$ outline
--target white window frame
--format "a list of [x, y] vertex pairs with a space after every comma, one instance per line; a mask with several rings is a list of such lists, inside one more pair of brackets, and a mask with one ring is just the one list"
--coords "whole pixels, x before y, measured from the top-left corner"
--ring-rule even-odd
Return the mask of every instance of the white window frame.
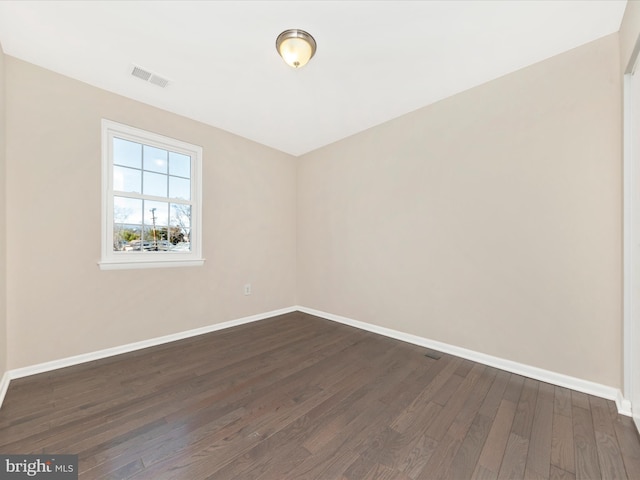
[[[202, 147], [102, 118], [102, 253], [99, 265], [102, 270], [198, 266], [205, 264], [202, 255]], [[191, 252], [113, 252], [113, 231], [114, 223], [113, 200], [115, 193], [113, 187], [113, 137], [120, 138], [191, 156], [191, 229], [190, 234]]]

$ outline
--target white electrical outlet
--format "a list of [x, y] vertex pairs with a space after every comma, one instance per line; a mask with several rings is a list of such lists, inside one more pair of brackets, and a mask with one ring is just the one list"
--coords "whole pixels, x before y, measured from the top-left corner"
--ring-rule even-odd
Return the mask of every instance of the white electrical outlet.
[[244, 295], [250, 295], [251, 293], [251, 284], [245, 284], [244, 287]]

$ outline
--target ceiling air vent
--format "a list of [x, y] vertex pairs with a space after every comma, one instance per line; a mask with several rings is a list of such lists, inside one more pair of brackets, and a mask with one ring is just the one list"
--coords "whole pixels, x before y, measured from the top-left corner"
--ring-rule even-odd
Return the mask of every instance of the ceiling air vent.
[[150, 80], [149, 78], [149, 82], [164, 88], [168, 85], [169, 81], [166, 79], [162, 77], [155, 75], [152, 74]]
[[131, 73], [134, 76], [143, 80], [164, 88], [168, 86], [169, 80], [142, 68], [138, 66], [133, 66]]

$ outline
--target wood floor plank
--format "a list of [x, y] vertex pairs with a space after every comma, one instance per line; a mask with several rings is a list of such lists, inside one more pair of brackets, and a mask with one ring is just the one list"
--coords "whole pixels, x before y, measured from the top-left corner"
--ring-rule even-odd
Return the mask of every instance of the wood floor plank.
[[554, 414], [562, 415], [571, 418], [571, 407], [572, 403], [571, 396], [571, 392], [569, 389], [557, 386], [555, 386], [554, 391]]
[[[260, 460], [253, 461], [249, 469], [242, 473], [242, 478], [282, 478], [290, 471], [294, 469], [311, 455], [305, 448], [300, 445], [304, 438], [308, 438], [308, 432], [323, 424], [325, 420], [334, 414], [336, 410], [347, 397], [347, 394], [361, 387], [357, 382], [367, 378], [362, 371], [348, 382], [342, 382], [342, 390], [337, 391], [328, 399], [268, 439], [278, 451], [268, 455], [268, 461]], [[289, 445], [295, 450], [290, 454], [282, 444], [282, 435], [286, 435], [290, 438]], [[230, 478], [224, 475], [224, 469], [220, 478]], [[256, 472], [260, 475], [255, 476]]]
[[[174, 450], [181, 444], [175, 444], [175, 441], [165, 438], [164, 437], [163, 441], [157, 449], [152, 449], [151, 451], [155, 455], [164, 455], [167, 453], [166, 448], [168, 446]], [[194, 437], [194, 434], [198, 431], [194, 431], [189, 437], [192, 442], [199, 437]], [[332, 376], [325, 376], [322, 381], [326, 383]], [[204, 420], [196, 417], [193, 419], [198, 421], [198, 423]], [[210, 429], [204, 428], [199, 430], [206, 432], [210, 431]], [[151, 459], [147, 458], [146, 460], [148, 464]], [[257, 393], [259, 396], [260, 392], [258, 389]], [[182, 432], [178, 431], [176, 433], [180, 434]], [[246, 412], [245, 408], [245, 417], [247, 417]], [[179, 439], [179, 434], [177, 438]], [[200, 414], [197, 415], [201, 416]]]
[[529, 440], [531, 433], [535, 412], [539, 386], [540, 382], [527, 378], [524, 381], [516, 409], [503, 459], [498, 474], [499, 479], [523, 478], [525, 471], [529, 447]]
[[464, 358], [455, 372], [456, 375], [458, 375], [463, 378], [466, 378], [470, 371], [474, 368], [475, 364], [474, 362]]
[[475, 385], [478, 381], [486, 367], [477, 363], [469, 372], [465, 379], [455, 393], [453, 397], [442, 410], [440, 414], [430, 426], [426, 433], [431, 437], [437, 441], [443, 438], [455, 420], [458, 414], [463, 407], [466, 400], [472, 393]]
[[599, 478], [601, 473], [597, 450], [595, 434], [590, 411], [578, 406], [578, 403], [585, 405], [581, 399], [576, 403], [575, 398], [572, 407], [576, 470], [576, 480]]
[[[159, 402], [163, 400], [164, 395], [158, 395], [157, 389], [153, 385], [151, 389], [139, 389], [128, 392], [124, 395], [116, 396], [114, 402], [102, 400], [95, 402], [98, 407], [97, 414], [90, 417], [94, 409], [82, 409], [83, 413], [82, 423], [83, 429], [79, 431], [80, 436], [78, 441], [86, 442], [81, 438], [86, 436], [86, 431], [94, 425], [98, 432], [105, 429], [110, 417], [122, 422], [122, 413], [135, 416], [137, 422], [144, 421], [139, 418], [139, 414], [136, 410], [136, 406], [148, 410], [153, 409], [153, 402]], [[55, 410], [55, 415], [48, 425], [48, 434], [43, 435], [38, 432], [38, 438], [12, 436], [17, 440], [22, 440], [22, 444], [28, 445], [35, 450], [42, 448], [42, 444], [49, 441], [49, 437], [54, 437], [69, 446], [69, 440], [61, 437], [59, 432], [52, 426], [59, 426], [68, 431], [73, 431], [72, 427], [78, 423], [77, 416], [74, 412], [70, 422], [66, 422], [60, 425], [55, 425], [53, 422], [63, 416], [60, 411]], [[166, 395], [172, 396], [177, 389], [192, 382], [191, 378], [180, 379]], [[242, 359], [237, 363], [241, 364], [240, 368], [246, 370], [246, 366], [259, 357], [249, 357], [249, 359]], [[13, 442], [13, 444], [0, 446], [7, 449], [18, 448], [23, 448], [20, 443]], [[224, 375], [224, 379], [233, 374], [233, 369], [226, 369]], [[206, 395], [211, 396], [211, 386], [205, 386]], [[186, 394], [193, 393], [191, 388], [186, 388]], [[297, 342], [301, 341], [301, 337], [296, 334]], [[113, 389], [114, 391], [122, 391], [122, 387]], [[312, 339], [312, 334], [308, 334], [308, 339]], [[215, 371], [222, 371], [221, 367]], [[76, 413], [77, 408], [71, 410]], [[257, 372], [253, 376], [257, 374], [266, 372]], [[175, 405], [181, 405], [175, 401]], [[106, 406], [111, 410], [105, 410]]]
[[626, 469], [625, 471], [624, 463], [616, 437], [615, 430], [612, 422], [607, 401], [601, 398], [590, 396], [589, 399], [596, 441], [596, 445], [601, 472], [605, 478], [627, 479]]
[[613, 423], [614, 428], [627, 474], [630, 479], [640, 476], [640, 451], [637, 447], [638, 442], [640, 441], [639, 436], [632, 419], [629, 417], [625, 417], [618, 415], [617, 419]]
[[402, 380], [402, 370], [396, 370], [395, 374], [385, 375], [377, 375], [371, 378], [356, 392], [333, 411], [332, 418], [321, 426], [310, 432], [303, 444], [304, 447], [312, 453], [318, 452], [334, 439], [336, 435], [354, 420], [354, 411], [359, 413], [366, 412], [367, 405], [382, 403], [375, 397], [381, 395], [379, 388], [385, 393], [394, 387], [394, 381], [399, 382]]
[[447, 470], [447, 476], [451, 478], [471, 478], [477, 465], [480, 454], [489, 434], [493, 419], [481, 414], [478, 414], [471, 425], [453, 459]]
[[445, 406], [452, 396], [457, 390], [462, 382], [463, 382], [464, 378], [456, 374], [450, 376], [446, 383], [439, 389], [437, 394], [433, 398], [433, 402], [441, 406]]
[[512, 428], [512, 432], [524, 439], [529, 439], [536, 407], [536, 403], [538, 394], [539, 382], [532, 379], [527, 378], [524, 382], [523, 388], [520, 396]]
[[389, 465], [401, 472], [413, 472], [413, 475], [417, 474], [427, 462], [430, 456], [434, 453], [437, 446], [437, 441], [427, 438], [425, 433], [431, 423], [439, 414], [443, 407], [433, 402], [431, 402], [414, 417], [415, 419], [411, 427], [400, 433], [403, 445], [400, 445]]
[[393, 468], [395, 465], [395, 456], [404, 443], [404, 437], [393, 429], [386, 427], [381, 430], [375, 435], [358, 444], [352, 450], [360, 454], [358, 460], [352, 464], [344, 475], [347, 477], [359, 478], [363, 473], [369, 472], [371, 465], [386, 467], [392, 472], [397, 471]]
[[290, 470], [296, 467], [311, 455], [300, 443], [313, 427], [314, 423], [322, 423], [324, 418], [333, 413], [336, 405], [346, 398], [348, 394], [353, 392], [361, 386], [355, 380], [368, 378], [363, 370], [359, 369], [353, 377], [347, 377], [333, 386], [337, 388], [326, 390], [328, 398], [305, 414], [280, 430], [259, 443], [248, 452], [240, 456], [223, 468], [216, 471], [211, 477], [221, 479], [242, 477], [243, 479], [260, 478], [281, 478]]
[[357, 460], [358, 455], [346, 449], [338, 452], [334, 455], [330, 457], [321, 457], [321, 461], [304, 462], [297, 468], [292, 471], [288, 477], [289, 479], [310, 480], [342, 478], [343, 474], [353, 462]]
[[336, 435], [320, 450], [306, 460], [298, 467], [290, 473], [289, 478], [303, 478], [310, 471], [318, 471], [325, 464], [331, 461], [330, 459], [345, 452], [350, 452], [351, 456], [349, 461], [345, 464], [339, 475], [331, 476], [307, 477], [310, 478], [338, 478], [347, 470], [350, 465], [358, 459], [359, 454], [353, 451], [352, 447], [360, 445], [362, 440], [377, 435], [379, 431], [387, 425], [391, 417], [385, 411], [386, 405], [378, 401], [376, 405], [371, 405], [368, 412], [364, 412], [356, 417], [349, 425], [348, 430], [353, 432], [353, 435], [345, 435], [343, 431], [338, 435]]
[[[187, 406], [183, 403], [172, 402], [172, 404], [178, 406], [183, 410]], [[134, 415], [135, 421], [140, 421], [144, 422], [144, 417], [139, 417], [138, 415]], [[296, 368], [306, 365], [303, 363], [298, 363]], [[157, 411], [152, 408], [150, 414], [152, 415]], [[99, 439], [100, 437], [94, 434], [93, 439]], [[125, 431], [127, 431], [127, 425], [123, 425]], [[83, 446], [86, 448], [87, 447], [86, 442], [83, 442]], [[236, 408], [234, 407], [227, 407], [227, 411], [230, 408]], [[113, 432], [115, 431], [112, 427], [111, 430]], [[273, 377], [271, 383], [273, 386]], [[170, 418], [170, 415], [164, 418]], [[289, 369], [289, 373], [293, 372]], [[288, 371], [285, 368], [284, 371]]]
[[500, 404], [503, 397], [511, 376], [508, 372], [502, 371], [498, 371], [492, 384], [479, 409], [468, 432], [464, 434], [464, 439], [449, 469], [449, 474], [454, 478], [470, 478], [474, 471], [483, 448], [488, 437]]
[[412, 480], [403, 474], [398, 472], [383, 465], [375, 464], [364, 477], [360, 477], [356, 480]]
[[412, 479], [416, 479], [425, 470], [425, 466], [436, 452], [438, 446], [438, 442], [429, 437], [425, 434], [421, 434], [415, 442], [411, 444], [411, 449], [406, 455], [400, 463], [399, 470], [403, 472]]
[[[322, 403], [326, 397], [318, 395], [309, 398], [307, 402], [298, 403], [287, 409], [281, 409], [280, 405], [272, 403], [271, 399], [263, 397], [256, 399], [256, 404], [248, 406], [249, 412], [239, 425], [231, 425], [229, 429], [220, 430], [214, 437], [207, 438], [197, 444], [190, 444], [190, 451], [184, 451], [156, 467], [155, 471], [162, 470], [166, 463], [174, 462], [179, 458], [179, 463], [184, 467], [188, 467], [191, 472], [198, 466], [188, 460], [195, 449], [201, 448], [203, 452], [215, 450], [217, 455], [224, 457], [226, 461], [218, 461], [216, 466], [221, 467], [238, 456], [253, 448], [257, 443], [263, 441], [275, 432], [276, 425], [285, 425], [297, 416]], [[154, 463], [143, 456], [146, 464]], [[363, 399], [368, 402], [367, 396], [363, 394]], [[280, 390], [275, 389], [274, 394]]]
[[473, 474], [472, 479], [481, 480], [493, 480], [497, 479], [498, 475], [494, 471], [490, 470], [485, 467], [481, 465], [477, 465], [475, 469]]
[[505, 390], [504, 396], [504, 400], [509, 401], [517, 405], [520, 399], [523, 387], [524, 387], [525, 377], [515, 374], [510, 374], [509, 382]]
[[[474, 419], [478, 414], [480, 408], [497, 374], [497, 370], [492, 368], [484, 368], [480, 373], [479, 378], [474, 382], [475, 386], [456, 415], [444, 438], [439, 440], [438, 448], [425, 467], [425, 472], [437, 478], [449, 478], [453, 477], [454, 462], [468, 435]], [[467, 446], [467, 450], [463, 451], [457, 459], [462, 463], [456, 467], [467, 477], [473, 472], [475, 464], [485, 437], [489, 430], [487, 425], [482, 419]], [[436, 439], [433, 435], [434, 430], [430, 427], [426, 433]], [[473, 376], [474, 368], [468, 374], [467, 379]], [[438, 418], [442, 418], [445, 407]], [[453, 400], [450, 404], [454, 404]], [[424, 477], [424, 473], [420, 475]]]
[[554, 413], [553, 417], [551, 451], [551, 465], [561, 470], [575, 474], [574, 436], [572, 418], [558, 413]]
[[575, 474], [571, 472], [568, 472], [557, 467], [553, 465], [550, 468], [550, 480], [575, 480]]
[[524, 475], [529, 445], [529, 440], [524, 438], [517, 434], [512, 432], [509, 436], [503, 459], [501, 465], [498, 475], [498, 479], [502, 480], [519, 479], [524, 478]]
[[507, 388], [510, 384], [511, 374], [505, 371], [497, 371], [495, 380], [486, 396], [478, 413], [490, 419], [494, 419], [495, 415]]
[[[248, 424], [245, 420], [239, 425], [230, 424], [228, 428], [223, 428], [213, 435], [196, 442], [192, 442], [173, 454], [169, 458], [153, 456], [149, 457], [153, 452], [148, 452], [143, 459], [146, 465], [151, 465], [144, 473], [143, 478], [159, 476], [166, 471], [176, 471], [175, 476], [179, 478], [184, 475], [200, 478], [199, 473], [206, 471], [210, 475], [218, 470], [235, 461], [240, 457], [255, 449], [258, 445], [270, 438], [270, 423], [274, 422], [279, 423], [283, 418], [272, 419], [273, 410], [268, 409]], [[298, 417], [300, 413], [311, 408], [322, 400], [317, 394], [290, 411], [292, 419]], [[215, 459], [215, 468], [208, 465], [211, 458]], [[267, 433], [262, 433], [265, 427]]]
[[305, 427], [305, 421], [297, 421], [292, 424], [294, 428], [285, 428], [263, 439], [241, 455], [236, 455], [233, 460], [227, 463], [220, 469], [220, 463], [211, 469], [212, 473], [208, 478], [212, 480], [223, 480], [237, 478], [245, 480], [252, 480], [261, 476], [275, 465], [282, 468], [282, 462], [288, 461], [285, 471], [296, 467], [309, 457], [310, 453], [296, 442], [303, 432]]
[[297, 312], [109, 358], [12, 381], [0, 413], [0, 450], [4, 453], [75, 453], [79, 455], [79, 479], [187, 480], [313, 480], [376, 480], [536, 478], [567, 479], [600, 478], [640, 478], [640, 439], [630, 418], [618, 415], [613, 402], [547, 384], [449, 355]]
[[[475, 468], [490, 431], [500, 404], [510, 379], [511, 375], [504, 371], [497, 371], [494, 379], [489, 390], [483, 400], [467, 433], [461, 430], [460, 435], [465, 437], [464, 438], [450, 466], [449, 466], [447, 475], [451, 478], [470, 478]], [[471, 406], [471, 411], [475, 411], [475, 407]]]
[[525, 472], [525, 479], [530, 478], [534, 478], [549, 479], [552, 436], [552, 424], [554, 405], [554, 386], [544, 383], [540, 383], [529, 443], [529, 447]]
[[571, 391], [571, 399], [573, 407], [579, 407], [585, 410], [589, 411], [590, 407], [589, 398], [587, 394], [581, 392], [575, 391]]
[[503, 399], [498, 410], [483, 448], [471, 478], [476, 479], [497, 478], [505, 451], [516, 410], [516, 404], [511, 401]]
[[434, 376], [407, 407], [395, 418], [391, 427], [400, 432], [404, 432], [408, 427], [414, 423], [414, 415], [419, 412], [435, 398], [439, 391], [448, 381], [450, 377], [454, 374], [461, 362], [461, 359], [450, 359], [442, 358], [432, 369]]

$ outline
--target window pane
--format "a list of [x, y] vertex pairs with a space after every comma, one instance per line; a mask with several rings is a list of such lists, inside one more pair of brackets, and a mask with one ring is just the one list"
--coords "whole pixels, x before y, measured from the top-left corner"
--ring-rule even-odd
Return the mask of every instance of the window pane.
[[127, 166], [140, 169], [142, 166], [142, 145], [138, 143], [125, 140], [118, 138], [113, 138], [113, 163], [115, 164]]
[[145, 200], [144, 203], [144, 221], [145, 225], [153, 226], [154, 218], [155, 216], [155, 223], [156, 227], [161, 226], [168, 226], [168, 210], [169, 204], [164, 202], [151, 201]]
[[180, 241], [180, 235], [172, 238], [169, 243], [169, 251], [178, 253], [183, 252], [187, 252], [187, 253], [191, 252], [191, 246], [190, 242], [186, 241]]
[[115, 191], [130, 192], [141, 193], [141, 171], [135, 169], [117, 166], [114, 166], [113, 179], [113, 187]]
[[190, 180], [182, 178], [170, 176], [169, 179], [169, 198], [180, 198], [186, 200], [190, 200]]
[[123, 197], [114, 196], [114, 223], [142, 224], [142, 200]]
[[151, 227], [143, 226], [141, 229], [141, 234], [140, 238], [132, 241], [129, 244], [130, 251], [137, 252], [143, 252], [150, 251], [153, 246], [153, 236]]
[[146, 145], [145, 144], [143, 148], [144, 154], [144, 170], [157, 172], [166, 174], [168, 161], [167, 160], [168, 156], [168, 152], [165, 150], [153, 147]]
[[159, 227], [154, 230], [152, 226], [145, 225], [144, 230], [144, 238], [142, 246], [143, 251], [166, 251], [170, 250], [170, 243], [168, 239], [168, 231], [167, 227]]
[[171, 175], [182, 176], [180, 177], [190, 178], [190, 169], [191, 159], [189, 156], [180, 154], [173, 152], [169, 152], [169, 172]]
[[125, 252], [140, 251], [140, 241], [142, 230], [142, 225], [136, 225], [115, 223], [114, 226], [114, 250]]
[[167, 197], [167, 183], [168, 177], [165, 175], [154, 173], [144, 171], [143, 174], [144, 185], [143, 192], [144, 195], [150, 195], [154, 196]]
[[191, 232], [191, 205], [174, 204], [172, 203], [170, 207], [171, 215], [170, 243], [172, 244], [171, 251], [178, 251], [190, 252], [191, 250], [190, 238]]
[[120, 224], [114, 224], [113, 233], [113, 251], [121, 251], [126, 243], [127, 243], [123, 236], [123, 231]]
[[191, 206], [189, 205], [177, 204], [171, 203], [171, 224], [175, 226], [185, 229], [191, 229]]

